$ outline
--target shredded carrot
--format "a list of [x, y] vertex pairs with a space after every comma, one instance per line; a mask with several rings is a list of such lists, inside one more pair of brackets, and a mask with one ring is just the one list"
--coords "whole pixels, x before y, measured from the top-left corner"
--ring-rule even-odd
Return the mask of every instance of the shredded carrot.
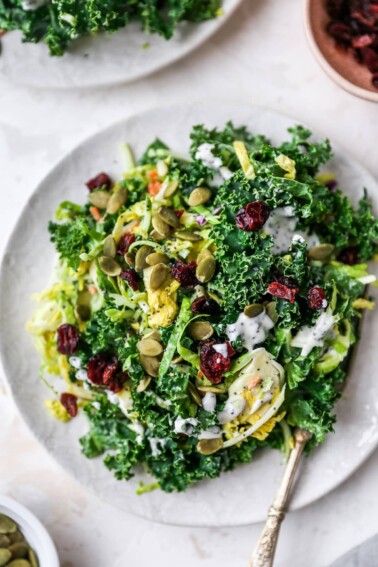
[[148, 193], [152, 196], [156, 196], [159, 192], [162, 186], [162, 182], [161, 182], [158, 180], [153, 180], [155, 181], [151, 181], [148, 185]]
[[148, 177], [151, 181], [156, 180], [157, 176], [158, 178], [158, 174], [157, 170], [152, 170], [148, 172], [147, 171], [147, 175]]
[[95, 286], [93, 285], [89, 285], [88, 288], [88, 290], [91, 295], [95, 295], [97, 292], [97, 290]]
[[101, 218], [101, 214], [98, 208], [93, 206], [89, 208], [89, 211], [92, 216], [96, 222], [100, 221], [102, 217]]
[[248, 389], [252, 389], [261, 383], [262, 379], [259, 375], [256, 375], [252, 377], [248, 383]]
[[197, 376], [198, 378], [202, 378], [204, 376], [202, 372], [200, 371], [198, 371]]

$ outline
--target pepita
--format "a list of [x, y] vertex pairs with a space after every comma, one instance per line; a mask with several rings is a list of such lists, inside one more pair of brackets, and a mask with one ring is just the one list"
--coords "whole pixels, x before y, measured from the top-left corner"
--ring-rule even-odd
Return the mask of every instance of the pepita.
[[179, 228], [180, 224], [179, 220], [174, 211], [170, 208], [166, 206], [162, 206], [159, 210], [157, 214], [165, 223], [174, 228]]
[[133, 253], [129, 252], [128, 252], [124, 255], [124, 259], [127, 264], [131, 267], [134, 267], [135, 265], [135, 256]]
[[279, 316], [277, 313], [276, 308], [276, 302], [272, 301], [267, 304], [265, 308], [268, 315], [273, 322], [273, 323], [277, 323]]
[[128, 192], [126, 188], [119, 187], [111, 196], [107, 205], [106, 210], [107, 214], [113, 214], [117, 213], [120, 208], [127, 202]]
[[158, 376], [158, 372], [160, 364], [160, 363], [159, 359], [155, 357], [147, 356], [140, 354], [140, 362], [142, 367], [149, 376], [156, 377]]
[[116, 256], [116, 245], [114, 239], [112, 235], [108, 235], [105, 239], [103, 245], [103, 255], [106, 256], [113, 258]]
[[171, 232], [171, 228], [170, 225], [165, 222], [158, 214], [154, 214], [152, 217], [152, 225], [153, 227], [157, 232], [165, 237], [169, 236]]
[[222, 448], [223, 446], [223, 442], [222, 438], [216, 438], [214, 439], [202, 439], [198, 442], [197, 447], [197, 451], [202, 454], [206, 455], [210, 455], [216, 452]]
[[194, 189], [191, 193], [188, 200], [188, 203], [190, 207], [196, 207], [204, 204], [210, 199], [212, 194], [210, 189], [201, 187], [197, 187], [199, 188]]
[[74, 313], [76, 318], [79, 322], [84, 322], [89, 320], [91, 316], [91, 310], [89, 306], [87, 305], [82, 304], [78, 304], [75, 308], [75, 309]]
[[198, 242], [203, 240], [203, 238], [197, 233], [190, 231], [184, 230], [186, 231], [175, 232], [175, 236], [181, 240], [186, 240], [192, 242]]
[[330, 257], [332, 254], [335, 248], [332, 244], [326, 243], [322, 243], [320, 244], [315, 246], [309, 250], [308, 255], [311, 259], [318, 260], [324, 260]]
[[261, 314], [264, 310], [264, 306], [262, 304], [254, 303], [253, 304], [247, 305], [244, 309], [244, 313], [247, 317], [252, 318], [256, 317]]
[[0, 548], [4, 548], [8, 547], [11, 543], [11, 542], [10, 538], [6, 535], [4, 534], [0, 534]]
[[169, 197], [173, 195], [177, 189], [179, 184], [178, 180], [172, 180], [167, 186], [164, 192], [164, 197]]
[[152, 290], [157, 290], [161, 288], [164, 284], [170, 272], [169, 267], [162, 263], [153, 266], [150, 276], [150, 280], [149, 285]]
[[136, 389], [137, 392], [140, 393], [144, 392], [148, 387], [152, 379], [152, 377], [150, 376], [146, 376], [140, 381]]
[[201, 392], [205, 393], [209, 392], [217, 394], [225, 393], [223, 388], [218, 388], [214, 386], [197, 386], [197, 389]]
[[9, 560], [12, 558], [12, 554], [9, 550], [5, 549], [0, 549], [0, 567], [2, 567], [8, 564]]
[[179, 355], [175, 357], [172, 360], [172, 364], [178, 364], [183, 361], [183, 358]]
[[148, 332], [144, 335], [143, 340], [148, 338], [149, 339], [153, 339], [159, 342], [161, 342], [161, 336], [159, 332], [155, 329]]
[[7, 566], [8, 567], [32, 567], [30, 562], [28, 560], [24, 559], [14, 559], [16, 560], [12, 560]]
[[145, 356], [154, 357], [159, 355], [163, 352], [163, 348], [160, 342], [152, 338], [144, 338], [137, 343], [138, 350], [141, 354]]
[[110, 199], [110, 193], [106, 191], [99, 190], [91, 193], [90, 194], [88, 198], [92, 205], [100, 209], [106, 209], [108, 205], [108, 203]]
[[201, 283], [205, 283], [209, 281], [213, 278], [215, 272], [216, 266], [216, 262], [214, 256], [210, 255], [205, 257], [201, 260], [197, 266], [196, 271], [196, 277]]
[[151, 247], [146, 245], [142, 245], [138, 250], [135, 257], [135, 268], [137, 272], [140, 272], [149, 266], [146, 262], [146, 259], [148, 255], [152, 252], [152, 248]]
[[9, 534], [13, 533], [17, 530], [17, 526], [15, 522], [10, 518], [9, 517], [2, 514], [0, 514], [0, 534]]
[[39, 567], [39, 566], [36, 554], [35, 553], [32, 549], [29, 549], [29, 559], [31, 566], [32, 567]]
[[18, 542], [11, 544], [8, 549], [12, 553], [12, 557], [13, 559], [24, 558], [26, 557], [28, 553], [29, 547], [25, 542]]
[[11, 544], [18, 542], [24, 541], [24, 538], [21, 532], [17, 529], [16, 531], [11, 534], [8, 535], [8, 537], [10, 541]]
[[112, 277], [120, 275], [122, 271], [121, 266], [112, 258], [108, 256], [101, 256], [98, 260], [99, 265], [100, 269], [105, 275], [112, 276]]
[[162, 242], [164, 239], [165, 241], [165, 236], [161, 234], [156, 230], [152, 230], [149, 235], [151, 239], [155, 241], [156, 242]]
[[199, 341], [204, 340], [209, 338], [213, 335], [214, 331], [212, 326], [208, 322], [200, 321], [195, 321], [188, 326], [188, 333], [190, 337], [194, 340]]
[[198, 391], [194, 385], [190, 382], [188, 384], [188, 391], [190, 395], [196, 404], [202, 407], [202, 399]]
[[198, 265], [201, 261], [203, 259], [208, 256], [211, 256], [212, 254], [210, 250], [206, 248], [204, 248], [198, 255], [197, 259], [197, 263]]
[[154, 252], [148, 255], [146, 259], [146, 263], [150, 266], [152, 266], [161, 263], [167, 264], [169, 261], [169, 259], [165, 254], [157, 252]]

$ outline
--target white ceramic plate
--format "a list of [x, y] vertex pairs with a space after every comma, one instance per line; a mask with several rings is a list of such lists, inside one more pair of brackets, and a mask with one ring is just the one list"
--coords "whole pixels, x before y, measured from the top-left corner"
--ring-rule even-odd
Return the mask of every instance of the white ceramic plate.
[[[86, 431], [85, 418], [78, 418], [66, 425], [50, 418], [43, 408], [43, 401], [50, 394], [38, 377], [39, 359], [23, 326], [33, 312], [32, 293], [44, 288], [49, 278], [54, 253], [46, 227], [59, 203], [65, 199], [84, 202], [86, 195], [85, 181], [103, 169], [115, 177], [123, 172], [119, 144], [128, 141], [139, 155], [155, 135], [165, 141], [177, 152], [185, 155], [189, 149], [188, 136], [193, 124], [203, 123], [210, 127], [222, 127], [229, 118], [237, 125], [247, 124], [255, 133], [264, 133], [276, 143], [286, 138], [286, 128], [294, 124], [294, 120], [264, 109], [240, 105], [196, 105], [153, 110], [118, 123], [84, 142], [57, 165], [38, 187], [21, 216], [7, 247], [0, 280], [1, 348], [4, 365], [9, 384], [22, 416], [40, 441], [62, 466], [84, 485], [109, 502], [129, 512], [161, 522], [182, 525], [208, 526], [241, 525], [263, 520], [282, 472], [282, 457], [277, 451], [261, 451], [252, 464], [241, 466], [215, 480], [201, 483], [184, 494], [165, 494], [159, 490], [137, 497], [135, 491], [140, 475], [129, 482], [117, 482], [102, 464], [101, 459], [87, 460], [81, 455], [78, 437]], [[337, 406], [338, 421], [335, 435], [330, 435], [325, 444], [305, 460], [302, 474], [290, 507], [297, 509], [323, 496], [347, 478], [367, 457], [378, 443], [378, 382], [372, 369], [378, 368], [377, 321], [373, 313], [368, 313], [364, 322], [364, 334], [342, 399]], [[356, 200], [365, 185], [376, 199], [378, 192], [377, 184], [367, 171], [350, 156], [335, 146], [335, 156], [330, 166], [347, 192]]]
[[[45, 44], [24, 44], [21, 40], [21, 34], [17, 32], [8, 33], [2, 39], [2, 52], [0, 58], [0, 74], [17, 83], [35, 87], [64, 88], [87, 87], [95, 87], [129, 82], [148, 75], [177, 60], [187, 54], [209, 38], [213, 33], [219, 29], [241, 2], [241, 0], [223, 0], [223, 16], [198, 24], [181, 23], [170, 42], [156, 35], [146, 35], [137, 23], [133, 23], [113, 34], [100, 34], [83, 38], [75, 42], [67, 53], [62, 57], [50, 57]], [[147, 49], [142, 46], [147, 43], [150, 45]]]

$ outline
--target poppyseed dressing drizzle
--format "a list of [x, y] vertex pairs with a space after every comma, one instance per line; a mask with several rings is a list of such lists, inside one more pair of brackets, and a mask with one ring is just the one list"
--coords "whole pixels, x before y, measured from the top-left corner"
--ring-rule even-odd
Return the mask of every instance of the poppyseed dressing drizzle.
[[274, 241], [271, 250], [273, 254], [281, 254], [289, 250], [293, 239], [300, 240], [302, 237], [307, 243], [307, 247], [311, 248], [319, 244], [319, 237], [315, 234], [310, 235], [305, 232], [296, 229], [298, 219], [294, 214], [294, 208], [290, 206], [275, 209], [270, 212], [270, 216], [265, 224], [263, 229], [266, 234], [273, 236]]
[[248, 317], [243, 313], [240, 314], [236, 322], [232, 324], [227, 324], [226, 331], [229, 340], [234, 341], [241, 337], [244, 346], [248, 351], [252, 351], [255, 345], [264, 342], [267, 337], [269, 330], [273, 328], [274, 323], [264, 310], [260, 315], [252, 318]]
[[50, 0], [25, 0], [21, 5], [22, 9], [26, 11], [34, 11], [45, 5], [49, 3]]
[[316, 347], [322, 347], [324, 344], [324, 339], [335, 323], [335, 320], [331, 311], [321, 313], [313, 327], [305, 326], [302, 327], [293, 339], [291, 343], [294, 347], [302, 348], [301, 355], [306, 356]]

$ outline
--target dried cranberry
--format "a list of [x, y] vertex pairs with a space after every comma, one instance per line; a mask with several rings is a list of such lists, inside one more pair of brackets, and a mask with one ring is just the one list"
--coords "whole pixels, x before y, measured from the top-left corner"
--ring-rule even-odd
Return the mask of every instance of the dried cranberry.
[[60, 397], [60, 401], [68, 413], [71, 417], [75, 417], [78, 413], [77, 398], [75, 395], [68, 393], [62, 393]]
[[338, 256], [338, 260], [343, 263], [349, 265], [353, 265], [357, 264], [359, 260], [358, 255], [358, 251], [357, 247], [351, 246], [344, 249], [340, 252]]
[[137, 273], [134, 269], [127, 269], [123, 271], [122, 271], [120, 275], [120, 277], [124, 280], [129, 284], [133, 291], [137, 291], [139, 287], [139, 277]]
[[328, 33], [338, 41], [345, 43], [349, 43], [352, 37], [352, 32], [351, 28], [347, 25], [341, 22], [337, 21], [331, 21], [327, 26]]
[[128, 375], [126, 372], [121, 372], [115, 375], [114, 375], [110, 381], [107, 385], [108, 390], [109, 390], [114, 393], [121, 391], [127, 379]]
[[314, 286], [308, 291], [307, 298], [307, 303], [310, 308], [315, 310], [319, 310], [327, 308], [327, 303], [326, 294], [324, 290], [318, 286]]
[[352, 46], [355, 48], [363, 48], [368, 46], [371, 45], [372, 41], [372, 37], [367, 34], [357, 36], [352, 39]]
[[[212, 340], [202, 341], [200, 348], [200, 368], [205, 377], [212, 383], [217, 383], [221, 382], [224, 374], [230, 369], [231, 363], [231, 357], [236, 353], [229, 342], [222, 342], [211, 339]], [[217, 351], [214, 347], [218, 345], [225, 345], [227, 354], [226, 356], [222, 353]]]
[[111, 189], [110, 188], [112, 183], [111, 180], [107, 174], [103, 172], [101, 172], [93, 178], [89, 180], [86, 184], [89, 190], [92, 191], [99, 188], [104, 188], [107, 190]]
[[122, 236], [118, 243], [117, 248], [117, 254], [124, 255], [128, 252], [130, 246], [135, 242], [136, 238], [134, 234], [127, 232], [122, 235]]
[[325, 185], [328, 189], [332, 191], [334, 189], [338, 186], [338, 184], [337, 180], [333, 179], [331, 179], [325, 183]]
[[180, 219], [182, 215], [183, 215], [185, 211], [183, 210], [174, 210], [174, 212], [177, 217], [178, 218]]
[[371, 73], [375, 73], [378, 72], [378, 53], [374, 52], [376, 51], [370, 47], [366, 47], [361, 50], [361, 53], [364, 65], [368, 68]]
[[217, 302], [213, 299], [202, 296], [195, 299], [191, 305], [192, 311], [196, 314], [203, 314], [214, 315], [219, 314], [220, 308]]
[[267, 292], [276, 297], [287, 300], [289, 300], [292, 304], [295, 300], [296, 294], [300, 291], [296, 284], [291, 278], [281, 277], [279, 281], [275, 281], [270, 284], [267, 289]]
[[120, 370], [120, 366], [116, 357], [108, 354], [109, 353], [98, 353], [89, 359], [87, 366], [88, 379], [94, 384], [100, 386], [109, 385], [114, 377]]
[[239, 228], [245, 231], [251, 231], [258, 230], [262, 228], [269, 217], [270, 211], [268, 206], [265, 202], [261, 201], [255, 201], [247, 204], [246, 206], [239, 210], [236, 216], [236, 223]]
[[378, 88], [378, 73], [374, 73], [372, 76], [372, 84], [377, 90]]
[[78, 346], [79, 340], [79, 334], [78, 330], [75, 326], [68, 324], [63, 324], [58, 327], [57, 332], [57, 347], [58, 351], [62, 354], [69, 355], [73, 354], [76, 350]]
[[179, 282], [183, 287], [191, 288], [199, 283], [196, 277], [196, 262], [192, 261], [187, 264], [181, 261], [177, 261], [172, 268], [171, 273], [173, 278]]

